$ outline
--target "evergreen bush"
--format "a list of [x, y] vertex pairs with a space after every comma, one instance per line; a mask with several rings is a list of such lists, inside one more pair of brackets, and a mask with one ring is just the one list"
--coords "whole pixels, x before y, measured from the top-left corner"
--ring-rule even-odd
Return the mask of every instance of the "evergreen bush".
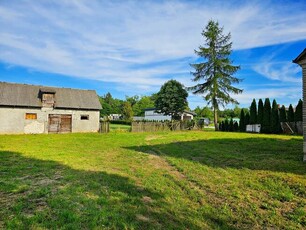
[[245, 126], [250, 124], [250, 114], [247, 112], [245, 115]]
[[257, 124], [257, 108], [255, 99], [254, 98], [251, 104], [250, 111], [250, 124]]
[[288, 118], [288, 122], [294, 122], [294, 113], [293, 108], [291, 103], [289, 106], [287, 117]]
[[224, 131], [229, 131], [229, 123], [228, 119], [226, 119], [224, 125]]
[[280, 121], [281, 122], [286, 122], [287, 120], [287, 116], [285, 106], [284, 105], [279, 109]]
[[246, 129], [245, 122], [245, 116], [244, 109], [241, 109], [240, 118], [239, 130], [242, 132], [245, 132], [245, 127]]
[[294, 114], [294, 118], [295, 122], [298, 122], [303, 120], [303, 101], [300, 99], [296, 107], [295, 113]]
[[271, 133], [271, 106], [269, 98], [266, 98], [265, 100], [263, 112], [263, 118], [262, 125], [261, 129], [262, 133]]
[[271, 119], [271, 132], [276, 134], [281, 132], [280, 131], [281, 129], [279, 119], [280, 121], [279, 117], [279, 113], [278, 106], [275, 99], [274, 99], [272, 104]]
[[237, 121], [235, 121], [234, 124], [234, 130], [235, 132], [239, 131], [239, 125]]
[[257, 123], [262, 125], [263, 119], [263, 112], [264, 108], [262, 99], [259, 99], [258, 106], [257, 121]]
[[229, 131], [232, 132], [234, 131], [234, 125], [233, 120], [231, 117], [229, 124]]

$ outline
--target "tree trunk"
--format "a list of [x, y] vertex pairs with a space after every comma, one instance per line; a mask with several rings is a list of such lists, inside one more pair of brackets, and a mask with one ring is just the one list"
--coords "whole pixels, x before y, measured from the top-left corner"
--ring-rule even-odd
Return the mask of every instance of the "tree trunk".
[[218, 119], [217, 108], [214, 108], [214, 119], [215, 131], [219, 131]]

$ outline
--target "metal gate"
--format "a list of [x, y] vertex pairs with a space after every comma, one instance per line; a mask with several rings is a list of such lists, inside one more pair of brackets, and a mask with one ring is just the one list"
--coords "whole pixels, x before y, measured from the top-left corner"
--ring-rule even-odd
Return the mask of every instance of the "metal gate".
[[51, 133], [66, 133], [71, 132], [72, 128], [72, 115], [63, 115], [55, 114], [51, 114], [49, 115], [48, 128], [48, 132]]

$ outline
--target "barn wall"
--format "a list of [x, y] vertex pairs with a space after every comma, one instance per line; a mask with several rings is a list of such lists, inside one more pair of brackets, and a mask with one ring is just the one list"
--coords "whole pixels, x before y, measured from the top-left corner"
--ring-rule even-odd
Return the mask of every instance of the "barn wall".
[[302, 160], [306, 161], [306, 60], [301, 64], [303, 77], [303, 134], [304, 138], [303, 145], [304, 159]]
[[[73, 110], [55, 109], [38, 109], [16, 108], [0, 108], [0, 134], [11, 134], [34, 133], [48, 133], [48, 118], [49, 114], [68, 114], [72, 115], [72, 132], [98, 132], [99, 128], [99, 120], [100, 116], [99, 111]], [[37, 113], [37, 120], [29, 120], [25, 119], [26, 113]], [[90, 120], [81, 120], [81, 115], [88, 115]]]

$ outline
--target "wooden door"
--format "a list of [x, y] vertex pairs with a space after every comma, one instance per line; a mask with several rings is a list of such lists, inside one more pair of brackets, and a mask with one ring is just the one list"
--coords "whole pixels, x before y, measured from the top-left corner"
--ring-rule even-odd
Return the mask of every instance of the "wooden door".
[[50, 114], [49, 117], [48, 133], [64, 133], [71, 132], [72, 124], [72, 115], [66, 115]]
[[71, 132], [72, 124], [71, 126], [72, 120], [72, 116], [70, 115], [61, 115], [60, 129], [60, 133], [66, 133]]

